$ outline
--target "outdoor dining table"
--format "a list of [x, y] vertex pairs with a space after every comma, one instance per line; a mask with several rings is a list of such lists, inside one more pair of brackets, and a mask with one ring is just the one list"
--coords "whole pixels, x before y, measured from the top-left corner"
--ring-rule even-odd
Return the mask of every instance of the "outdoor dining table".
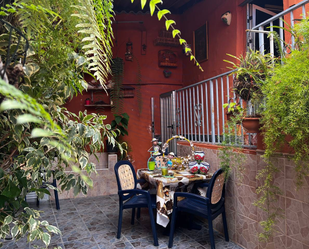
[[149, 183], [156, 188], [156, 195], [157, 217], [157, 224], [166, 227], [170, 221], [169, 216], [173, 210], [173, 197], [175, 191], [184, 191], [192, 189], [194, 183], [199, 182], [206, 181], [204, 182], [210, 181], [212, 174], [208, 173], [207, 175], [197, 174], [192, 174], [185, 170], [169, 170], [169, 176], [161, 176], [161, 170], [150, 171], [147, 169], [139, 169], [137, 172], [138, 177], [145, 179]]

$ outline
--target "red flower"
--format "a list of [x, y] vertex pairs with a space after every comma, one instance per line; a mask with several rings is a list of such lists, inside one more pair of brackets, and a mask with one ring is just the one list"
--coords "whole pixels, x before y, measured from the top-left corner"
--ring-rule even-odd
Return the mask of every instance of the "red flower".
[[192, 172], [190, 173], [195, 173], [199, 170], [198, 166], [193, 166], [195, 167], [192, 167], [190, 171]]
[[195, 155], [194, 156], [195, 162], [196, 160], [199, 164], [204, 160], [204, 156], [201, 156], [197, 154]]
[[207, 174], [208, 170], [208, 168], [204, 166], [201, 166], [200, 168], [200, 172], [204, 174]]

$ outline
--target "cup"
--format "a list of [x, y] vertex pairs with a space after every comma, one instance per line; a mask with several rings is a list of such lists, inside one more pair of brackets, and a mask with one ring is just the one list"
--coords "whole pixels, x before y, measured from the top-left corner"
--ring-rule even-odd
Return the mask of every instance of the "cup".
[[168, 168], [166, 167], [161, 167], [162, 172], [162, 176], [164, 176], [168, 175]]
[[148, 169], [152, 171], [155, 170], [155, 162], [153, 161], [149, 161], [148, 164]]

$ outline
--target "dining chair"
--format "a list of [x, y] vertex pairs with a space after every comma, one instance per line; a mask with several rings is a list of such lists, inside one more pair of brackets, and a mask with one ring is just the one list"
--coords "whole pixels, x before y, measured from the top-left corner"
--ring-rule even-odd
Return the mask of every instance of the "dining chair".
[[151, 196], [148, 191], [135, 188], [137, 184], [137, 179], [135, 171], [132, 164], [128, 161], [120, 161], [116, 163], [114, 168], [117, 181], [118, 188], [119, 202], [119, 212], [118, 225], [117, 238], [119, 239], [121, 235], [122, 219], [124, 209], [132, 209], [132, 213], [131, 224], [134, 224], [135, 212], [135, 208], [148, 208], [149, 212], [152, 230], [154, 242], [154, 246], [158, 246], [158, 241], [155, 222], [153, 211], [152, 209], [156, 209], [156, 199]]
[[[213, 228], [213, 221], [218, 215], [222, 214], [223, 224], [225, 236], [225, 240], [229, 241], [228, 231], [227, 226], [225, 208], [225, 175], [224, 170], [220, 169], [215, 172], [210, 182], [207, 190], [206, 197], [205, 197], [190, 193], [176, 192], [174, 195], [174, 200], [170, 234], [169, 241], [169, 248], [173, 248], [173, 239], [177, 214], [179, 211], [188, 213], [208, 219], [209, 232], [211, 245], [211, 249], [215, 249], [215, 244]], [[183, 197], [186, 198], [178, 202], [178, 197]]]

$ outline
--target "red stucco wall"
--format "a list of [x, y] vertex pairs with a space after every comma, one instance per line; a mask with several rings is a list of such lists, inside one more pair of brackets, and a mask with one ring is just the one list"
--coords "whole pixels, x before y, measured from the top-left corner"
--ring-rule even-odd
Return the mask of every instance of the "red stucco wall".
[[[130, 145], [129, 153], [133, 159], [135, 168], [140, 168], [145, 167], [149, 156], [148, 150], [151, 146], [151, 97], [155, 97], [155, 133], [160, 135], [160, 111], [159, 98], [160, 94], [182, 87], [182, 59], [186, 57], [183, 55], [181, 47], [171, 47], [155, 46], [153, 42], [158, 36], [160, 30], [164, 28], [164, 21], [158, 21], [156, 16], [151, 17], [149, 14], [117, 14], [115, 21], [143, 21], [143, 25], [136, 23], [125, 24], [123, 23], [114, 24], [113, 28], [115, 37], [113, 51], [114, 57], [121, 57], [124, 61], [124, 78], [123, 83], [135, 87], [137, 83], [138, 61], [140, 66], [141, 74], [141, 91], [143, 107], [140, 114], [138, 110], [138, 102], [135, 91], [135, 98], [125, 98], [123, 111], [129, 114], [130, 118], [128, 131], [129, 135], [123, 138]], [[169, 78], [165, 78], [163, 74], [164, 68], [158, 66], [158, 51], [164, 49], [170, 49], [178, 54], [178, 64], [177, 68], [166, 68], [173, 73]], [[65, 106], [71, 111], [76, 112], [85, 110], [84, 104], [86, 99], [90, 97], [90, 93], [85, 93], [74, 98]], [[126, 43], [130, 40], [132, 42], [134, 58], [133, 62], [125, 60]], [[113, 114], [111, 112], [111, 108], [108, 107], [103, 110], [98, 110], [94, 108], [87, 108], [87, 112], [99, 112], [108, 116], [107, 123], [110, 123], [113, 118]], [[147, 44], [146, 55], [141, 55], [141, 30], [147, 31]], [[94, 93], [101, 95], [106, 103], [108, 99], [103, 91]], [[179, 16], [171, 16], [179, 24]]]
[[[217, 1], [202, 1], [184, 14], [181, 19], [181, 24], [183, 37], [191, 44], [193, 39], [193, 30], [195, 30], [201, 26], [207, 21], [208, 25], [208, 43], [209, 41], [208, 49], [209, 53], [208, 60], [200, 64], [204, 68], [204, 72], [202, 72], [188, 60], [184, 60], [183, 81], [184, 85], [189, 85], [220, 74], [229, 70], [227, 67], [227, 63], [223, 62], [223, 59], [230, 59], [226, 54], [228, 53], [238, 55], [245, 52], [245, 43], [246, 39], [245, 35], [246, 23], [246, 6], [240, 8], [238, 1], [219, 0]], [[227, 11], [230, 11], [232, 15], [232, 19], [230, 27], [224, 24], [221, 19], [221, 15]]]
[[[160, 135], [160, 109], [159, 98], [160, 94], [177, 89], [182, 87], [222, 73], [228, 71], [227, 64], [222, 60], [227, 58], [226, 53], [237, 55], [245, 51], [245, 49], [246, 7], [239, 7], [237, 1], [222, 0], [216, 1], [206, 0], [196, 5], [181, 15], [173, 16], [170, 17], [176, 21], [178, 29], [182, 30], [182, 35], [191, 45], [193, 31], [202, 25], [207, 21], [209, 32], [209, 57], [207, 62], [200, 63], [206, 72], [203, 73], [184, 55], [180, 46], [176, 48], [155, 46], [153, 42], [158, 35], [160, 30], [164, 28], [164, 20], [158, 21], [156, 16], [151, 17], [149, 14], [117, 14], [114, 21], [143, 21], [143, 25], [137, 23], [131, 24], [118, 23], [113, 26], [115, 39], [113, 51], [115, 57], [120, 57], [124, 59], [126, 44], [129, 40], [133, 43], [133, 53], [135, 57], [133, 62], [125, 61], [124, 68], [124, 79], [123, 83], [136, 87], [137, 79], [138, 60], [141, 71], [141, 90], [143, 106], [142, 114], [138, 110], [138, 102], [136, 97], [124, 99], [124, 106], [123, 111], [129, 114], [130, 118], [128, 131], [130, 135], [123, 138], [130, 146], [129, 153], [133, 159], [135, 168], [139, 168], [146, 167], [146, 163], [149, 156], [147, 151], [151, 146], [151, 110], [150, 101], [151, 97], [155, 97], [155, 133]], [[162, 49], [170, 49], [178, 54], [178, 68], [168, 68], [172, 73], [171, 78], [165, 78], [163, 75], [164, 68], [158, 67], [158, 51]], [[77, 96], [65, 106], [71, 111], [76, 112], [85, 110], [84, 104], [86, 99], [90, 97], [90, 93], [85, 92], [83, 96]], [[108, 116], [107, 122], [110, 123], [113, 118], [110, 108], [101, 109], [87, 108], [87, 112], [98, 112]], [[147, 31], [147, 48], [146, 55], [141, 55], [141, 30]], [[230, 26], [226, 26], [221, 20], [221, 15], [227, 11], [231, 11], [232, 15], [232, 22]], [[95, 94], [101, 94], [104, 101], [108, 101], [103, 92]]]

